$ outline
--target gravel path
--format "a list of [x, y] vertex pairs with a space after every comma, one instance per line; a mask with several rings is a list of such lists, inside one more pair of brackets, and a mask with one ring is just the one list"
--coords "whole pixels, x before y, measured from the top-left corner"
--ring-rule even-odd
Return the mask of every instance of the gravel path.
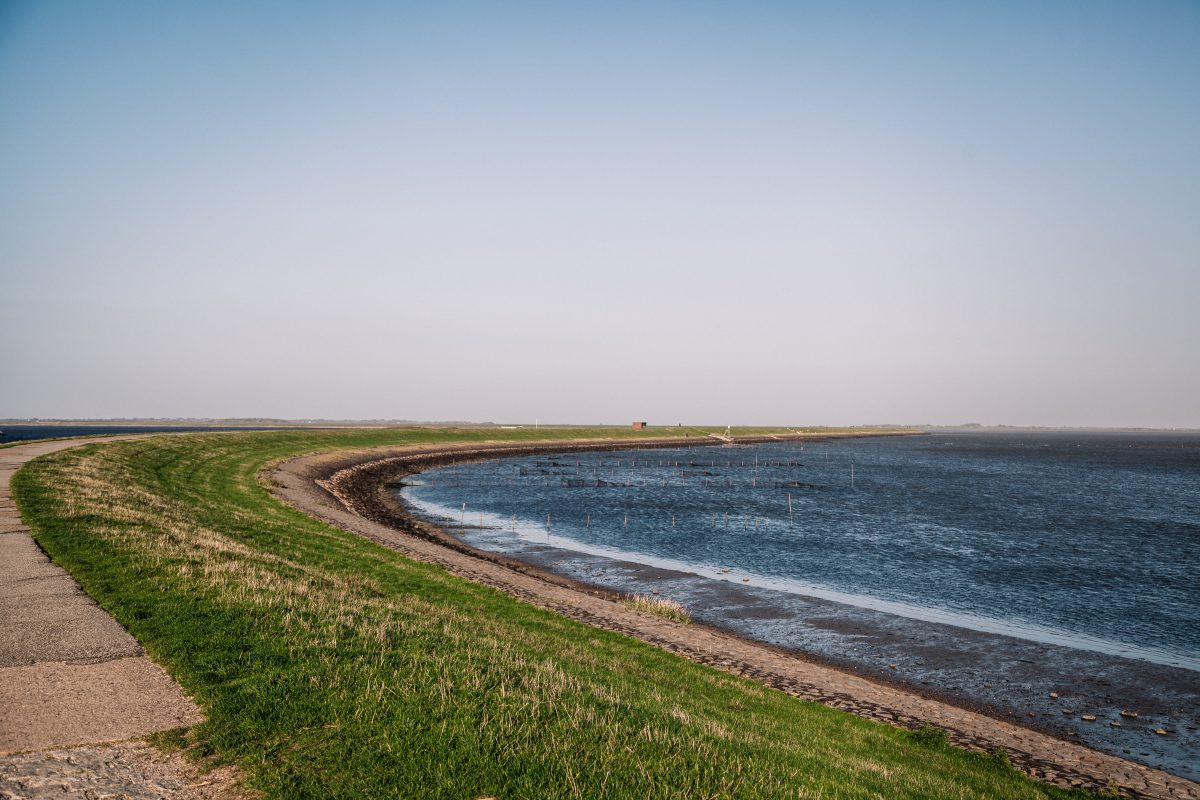
[[167, 755], [144, 743], [128, 742], [114, 745], [87, 746], [22, 754], [0, 759], [0, 800], [42, 800], [72, 798], [91, 800], [199, 800], [241, 797], [231, 769], [219, 769], [200, 775], [193, 766], [177, 755]]

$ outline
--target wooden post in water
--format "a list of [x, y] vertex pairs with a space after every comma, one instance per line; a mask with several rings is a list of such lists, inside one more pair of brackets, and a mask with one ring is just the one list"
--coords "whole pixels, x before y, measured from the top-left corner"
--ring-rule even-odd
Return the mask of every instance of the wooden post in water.
[[466, 505], [465, 501], [462, 505], [462, 510], [460, 522], [460, 527], [465, 527], [465, 513]]
[[627, 528], [628, 526], [628, 515], [629, 514], [625, 513], [624, 518], [624, 527]]
[[788, 502], [789, 526], [794, 524], [793, 510], [792, 501], [792, 497], [789, 492], [787, 496]]

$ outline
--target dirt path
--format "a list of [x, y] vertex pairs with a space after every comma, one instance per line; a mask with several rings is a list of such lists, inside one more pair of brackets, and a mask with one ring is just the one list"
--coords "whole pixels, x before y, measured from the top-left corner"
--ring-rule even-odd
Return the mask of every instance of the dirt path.
[[[280, 464], [269, 473], [278, 497], [317, 518], [377, 542], [413, 558], [442, 566], [453, 573], [594, 626], [622, 632], [701, 663], [756, 680], [785, 692], [889, 724], [918, 727], [927, 722], [946, 730], [957, 745], [980, 750], [1006, 749], [1015, 766], [1036, 777], [1058, 785], [1119, 790], [1122, 795], [1158, 798], [1200, 798], [1200, 784], [1154, 769], [1070, 743], [1013, 724], [837, 670], [705, 626], [678, 624], [627, 609], [602, 592], [588, 590], [563, 579], [497, 556], [472, 550], [433, 526], [405, 515], [382, 488], [382, 479], [454, 460], [531, 450], [530, 445], [512, 447], [397, 448], [306, 456]], [[560, 451], [569, 446], [558, 442], [543, 449]]]
[[215, 785], [215, 781], [201, 779], [180, 759], [169, 759], [143, 744], [97, 746], [201, 722], [203, 715], [169, 675], [145, 655], [134, 638], [80, 589], [68, 573], [47, 558], [21, 520], [10, 491], [10, 479], [15, 471], [32, 458], [80, 445], [140, 437], [120, 436], [97, 439], [36, 442], [0, 449], [0, 797], [13, 798], [108, 796], [192, 798], [216, 796], [197, 784]]

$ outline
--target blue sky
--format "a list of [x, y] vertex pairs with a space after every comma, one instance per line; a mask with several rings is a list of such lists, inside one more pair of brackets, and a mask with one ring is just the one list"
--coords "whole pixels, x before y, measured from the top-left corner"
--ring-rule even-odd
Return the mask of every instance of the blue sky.
[[49, 1], [0, 5], [0, 338], [0, 416], [246, 416], [651, 422], [836, 424], [898, 422], [1200, 426], [1200, 6], [1195, 3], [441, 3], [78, 3]]

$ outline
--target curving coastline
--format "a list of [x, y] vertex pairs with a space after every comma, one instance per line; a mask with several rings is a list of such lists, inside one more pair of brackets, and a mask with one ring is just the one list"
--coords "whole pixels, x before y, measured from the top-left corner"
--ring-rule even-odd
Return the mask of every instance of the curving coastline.
[[1200, 798], [1200, 786], [1185, 779], [1074, 744], [893, 685], [866, 678], [704, 625], [681, 625], [630, 610], [616, 602], [619, 596], [496, 554], [476, 550], [431, 524], [410, 516], [385, 487], [408, 474], [449, 463], [521, 454], [715, 445], [717, 441], [672, 439], [633, 442], [591, 441], [375, 449], [350, 453], [313, 454], [281, 463], [268, 470], [269, 480], [279, 498], [311, 515], [421, 561], [436, 564], [453, 573], [594, 626], [625, 633], [698, 662], [744, 676], [797, 696], [890, 724], [916, 728], [928, 722], [946, 730], [955, 744], [977, 750], [1005, 749], [1017, 768], [1056, 785], [1103, 789], [1117, 787], [1127, 796]]

